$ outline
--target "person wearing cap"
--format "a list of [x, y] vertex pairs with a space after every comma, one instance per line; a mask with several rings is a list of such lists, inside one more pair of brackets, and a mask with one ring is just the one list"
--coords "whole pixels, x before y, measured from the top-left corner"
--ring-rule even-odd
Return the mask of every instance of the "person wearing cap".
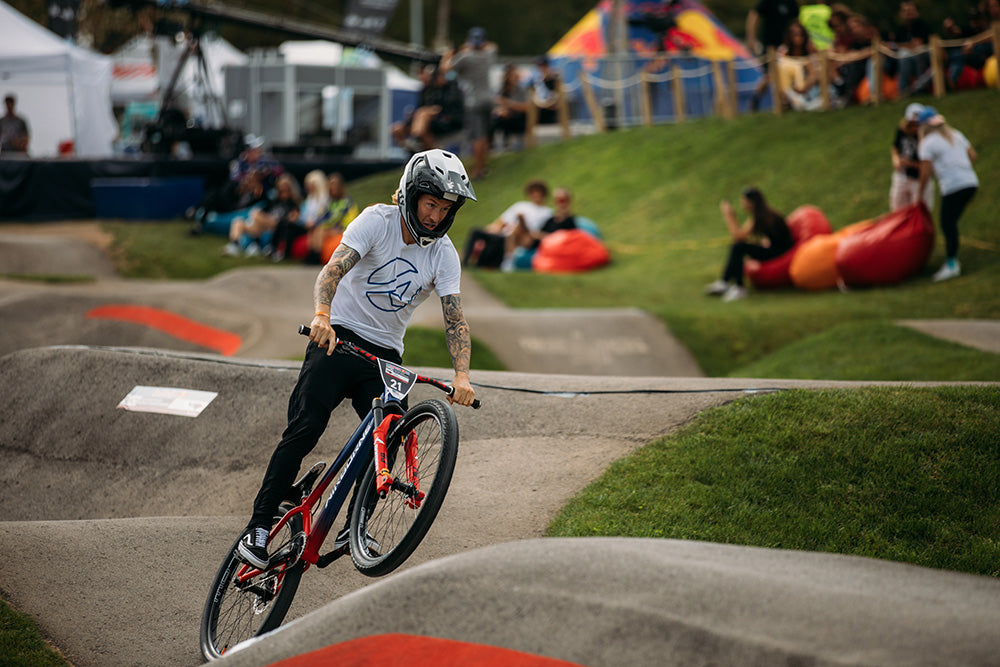
[[468, 140], [472, 143], [474, 165], [472, 179], [482, 179], [486, 174], [490, 145], [490, 129], [494, 95], [490, 82], [490, 71], [496, 62], [497, 56], [496, 44], [486, 40], [486, 31], [480, 27], [475, 27], [469, 30], [467, 41], [457, 52], [450, 51], [442, 58], [442, 67], [455, 72], [465, 94], [465, 129]]
[[911, 205], [923, 200], [929, 211], [933, 211], [934, 201], [933, 183], [928, 182], [924, 184], [923, 190], [920, 190], [920, 162], [918, 154], [919, 136], [918, 115], [925, 108], [922, 104], [912, 103], [906, 107], [904, 115], [897, 128], [891, 150], [892, 163], [893, 169], [889, 197], [890, 210], [894, 211]]
[[919, 186], [921, 190], [930, 180], [932, 174], [936, 178], [941, 195], [940, 224], [945, 241], [946, 261], [933, 276], [935, 283], [961, 276], [961, 267], [958, 259], [959, 241], [958, 220], [978, 190], [979, 180], [973, 166], [977, 157], [976, 152], [967, 138], [958, 130], [949, 126], [944, 118], [932, 107], [925, 107], [916, 117], [920, 127], [920, 140], [918, 152], [920, 160]]
[[26, 154], [27, 152], [30, 135], [27, 122], [15, 112], [16, 98], [13, 94], [7, 94], [4, 99], [6, 112], [0, 119], [0, 153], [7, 154]]
[[[438, 148], [415, 154], [406, 164], [392, 203], [370, 205], [346, 228], [340, 244], [318, 274], [313, 290], [314, 315], [310, 325], [309, 340], [298, 379], [288, 401], [288, 424], [271, 458], [253, 505], [252, 516], [236, 548], [240, 557], [255, 567], [267, 566], [267, 535], [281, 503], [289, 493], [304, 457], [315, 447], [326, 428], [332, 411], [347, 398], [360, 418], [364, 418], [374, 399], [382, 394], [383, 383], [378, 369], [356, 355], [333, 353], [337, 340], [346, 340], [389, 362], [402, 363], [405, 330], [416, 308], [434, 292], [440, 298], [445, 326], [445, 339], [455, 373], [449, 402], [470, 406], [476, 396], [470, 380], [471, 336], [463, 312], [460, 292], [461, 266], [458, 254], [447, 233], [464, 202], [477, 199], [461, 159]], [[337, 535], [333, 550], [349, 551], [347, 527]]]

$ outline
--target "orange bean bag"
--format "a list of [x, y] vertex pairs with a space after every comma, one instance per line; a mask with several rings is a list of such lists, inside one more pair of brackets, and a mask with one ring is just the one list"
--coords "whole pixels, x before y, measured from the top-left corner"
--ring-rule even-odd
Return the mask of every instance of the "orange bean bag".
[[[881, 98], [886, 101], [894, 101], [899, 97], [898, 82], [898, 78], [883, 75], [882, 79]], [[868, 78], [864, 77], [855, 92], [856, 101], [860, 104], [868, 104], [871, 99], [871, 93]]]
[[538, 272], [553, 273], [563, 273], [587, 271], [603, 266], [610, 261], [610, 254], [601, 241], [582, 229], [557, 230], [544, 237], [532, 259], [532, 269]]
[[828, 289], [836, 286], [840, 278], [836, 265], [835, 258], [837, 247], [841, 240], [838, 236], [831, 234], [815, 236], [797, 247], [789, 268], [789, 274], [793, 285], [801, 289], [810, 290], [817, 290]]
[[821, 209], [812, 205], [804, 205], [795, 209], [785, 218], [796, 244], [791, 250], [779, 257], [761, 262], [755, 260], [747, 259], [744, 264], [744, 274], [757, 289], [778, 288], [788, 287], [792, 285], [789, 269], [799, 245], [817, 235], [830, 234], [832, 230], [829, 221]]
[[930, 213], [921, 202], [885, 215], [843, 239], [837, 249], [835, 261], [838, 272], [846, 284], [852, 286], [866, 286], [898, 283], [916, 274], [924, 267], [933, 249], [935, 233]]
[[342, 240], [342, 233], [327, 237], [323, 243], [321, 254], [321, 259], [324, 264], [328, 262], [330, 258]]

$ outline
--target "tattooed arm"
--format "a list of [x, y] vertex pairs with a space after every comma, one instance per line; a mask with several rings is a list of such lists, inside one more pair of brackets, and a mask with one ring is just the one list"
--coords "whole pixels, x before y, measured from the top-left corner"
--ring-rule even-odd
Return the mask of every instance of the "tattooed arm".
[[315, 342], [321, 347], [328, 347], [327, 354], [332, 354], [337, 339], [330, 322], [330, 306], [339, 283], [343, 277], [360, 259], [359, 252], [341, 243], [334, 252], [329, 261], [321, 270], [314, 287], [314, 297], [315, 315], [310, 327], [310, 339]]
[[445, 324], [446, 343], [451, 357], [455, 375], [452, 385], [455, 390], [454, 395], [448, 400], [467, 406], [471, 404], [475, 397], [475, 392], [471, 384], [469, 373], [471, 350], [471, 340], [470, 331], [462, 310], [461, 295], [455, 294], [441, 297], [442, 308]]

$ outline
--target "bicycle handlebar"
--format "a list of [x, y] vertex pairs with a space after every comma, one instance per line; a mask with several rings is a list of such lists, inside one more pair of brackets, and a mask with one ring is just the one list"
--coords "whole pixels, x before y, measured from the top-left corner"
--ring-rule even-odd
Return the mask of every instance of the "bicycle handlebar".
[[[379, 357], [348, 341], [338, 340], [334, 346], [343, 350], [347, 353], [354, 354], [366, 359], [372, 363], [377, 365]], [[417, 382], [433, 386], [443, 391], [449, 396], [454, 395], [454, 387], [435, 379], [416, 374]], [[305, 336], [309, 336], [311, 331], [310, 327], [306, 325], [300, 325], [298, 329], [299, 334]], [[482, 404], [481, 399], [474, 399], [471, 407], [478, 410]]]

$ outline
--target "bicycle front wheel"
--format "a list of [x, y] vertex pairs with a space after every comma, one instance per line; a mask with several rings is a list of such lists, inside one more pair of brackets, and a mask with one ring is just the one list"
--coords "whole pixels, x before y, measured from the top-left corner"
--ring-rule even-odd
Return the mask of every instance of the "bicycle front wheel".
[[[203, 657], [207, 660], [219, 659], [231, 648], [242, 642], [276, 628], [285, 617], [299, 584], [305, 565], [304, 561], [296, 560], [289, 566], [279, 565], [250, 577], [245, 576], [254, 570], [236, 555], [237, 540], [222, 564], [211, 587], [204, 609], [201, 623], [200, 644]], [[296, 514], [268, 544], [268, 551], [271, 555], [289, 546], [294, 539], [301, 539], [302, 517]]]
[[376, 470], [370, 465], [361, 481], [350, 521], [350, 550], [355, 567], [366, 576], [381, 576], [394, 570], [412, 554], [431, 526], [445, 498], [456, 463], [458, 444], [458, 424], [452, 408], [441, 400], [432, 399], [417, 404], [402, 416], [387, 444], [391, 473], [396, 483], [383, 499], [376, 493]]

